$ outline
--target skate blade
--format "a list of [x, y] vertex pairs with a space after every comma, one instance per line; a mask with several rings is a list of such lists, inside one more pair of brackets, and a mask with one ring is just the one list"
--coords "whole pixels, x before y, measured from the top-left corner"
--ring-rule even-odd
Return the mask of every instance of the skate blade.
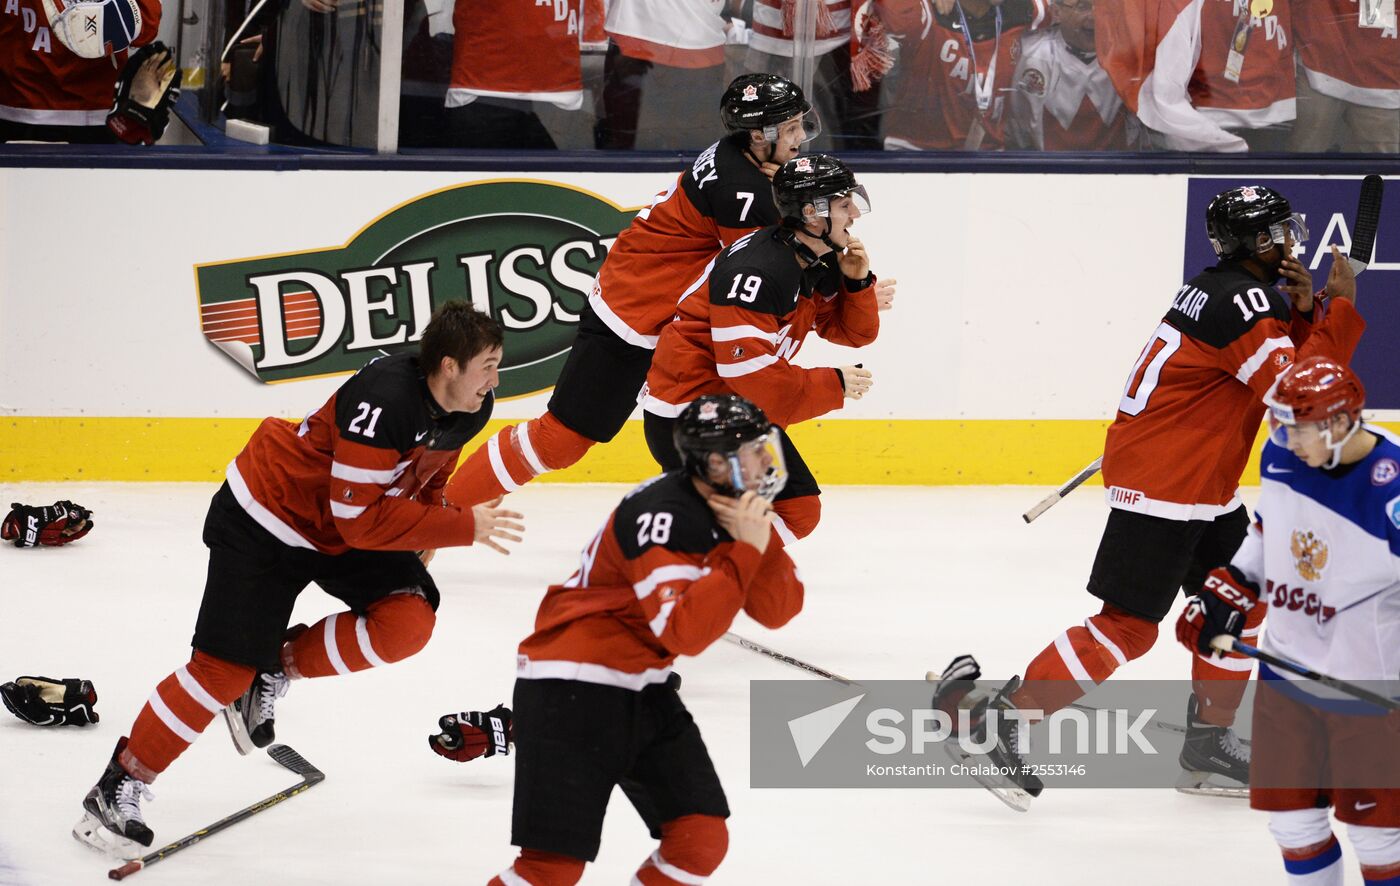
[[1188, 795], [1218, 797], [1237, 799], [1249, 799], [1249, 788], [1219, 775], [1200, 771], [1184, 770], [1177, 780], [1176, 791]]
[[83, 818], [73, 827], [72, 836], [84, 845], [111, 858], [126, 861], [132, 861], [142, 858], [147, 848], [135, 841], [117, 834], [105, 826], [97, 816], [85, 811]]
[[[977, 774], [969, 774], [970, 777], [1008, 807], [1019, 812], [1028, 812], [1034, 797], [1024, 789], [1005, 779]], [[957, 763], [968, 763], [975, 760], [974, 756], [964, 752], [954, 744], [945, 744], [945, 752]]]
[[240, 755], [248, 755], [257, 749], [247, 729], [242, 717], [231, 703], [224, 708], [221, 712], [228, 728], [235, 747]]

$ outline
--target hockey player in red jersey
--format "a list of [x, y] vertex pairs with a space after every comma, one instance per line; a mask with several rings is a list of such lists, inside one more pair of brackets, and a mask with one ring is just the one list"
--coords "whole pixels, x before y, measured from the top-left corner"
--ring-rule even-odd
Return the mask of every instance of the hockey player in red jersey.
[[1336, 143], [1343, 153], [1400, 153], [1400, 39], [1394, 17], [1379, 27], [1362, 26], [1372, 8], [1379, 12], [1381, 5], [1353, 0], [1311, 0], [1296, 4], [1293, 10], [1293, 38], [1298, 50], [1297, 119], [1290, 135], [1289, 151], [1325, 153]]
[[[1261, 456], [1261, 490], [1248, 538], [1227, 565], [1217, 568], [1177, 621], [1177, 639], [1195, 655], [1215, 655], [1211, 642], [1221, 635], [1241, 636], [1254, 611], [1268, 608], [1268, 631], [1253, 643], [1269, 654], [1327, 676], [1356, 683], [1387, 698], [1400, 696], [1400, 502], [1400, 446], [1391, 434], [1361, 421], [1365, 392], [1358, 377], [1342, 364], [1319, 356], [1303, 360], [1281, 377], [1267, 399], [1275, 429]], [[1342, 849], [1330, 823], [1328, 808], [1345, 824], [1365, 885], [1380, 886], [1400, 881], [1400, 715], [1262, 661], [1253, 717], [1250, 807], [1269, 812], [1269, 830], [1281, 850], [1288, 883], [1298, 886], [1343, 886]]]
[[676, 421], [674, 443], [683, 466], [644, 483], [626, 496], [582, 553], [579, 568], [565, 583], [551, 587], [540, 606], [533, 633], [520, 644], [513, 706], [516, 766], [511, 842], [521, 848], [515, 863], [489, 881], [492, 886], [566, 886], [577, 882], [599, 848], [604, 815], [614, 788], [620, 786], [660, 845], [640, 866], [633, 881], [652, 886], [700, 883], [715, 871], [727, 851], [727, 800], [698, 728], [679, 695], [672, 664], [679, 655], [698, 655], [723, 635], [741, 609], [770, 629], [780, 627], [801, 611], [804, 590], [792, 561], [774, 536], [769, 502], [785, 482], [780, 431], [753, 405], [733, 395], [700, 397]]
[[729, 134], [706, 150], [621, 233], [609, 251], [580, 318], [578, 333], [543, 417], [504, 428], [468, 458], [447, 485], [448, 500], [472, 505], [511, 492], [539, 475], [575, 464], [593, 444], [612, 441], [634, 409], [661, 331], [675, 314], [676, 306], [720, 249], [778, 218], [772, 200], [771, 175], [815, 134], [816, 121], [800, 88], [776, 75], [752, 74], [735, 78], [721, 100], [721, 117]]
[[[224, 712], [241, 753], [270, 744], [274, 737], [273, 705], [292, 679], [331, 676], [396, 662], [421, 650], [432, 634], [439, 594], [423, 562], [436, 547], [482, 543], [505, 552], [495, 540], [518, 541], [518, 514], [485, 506], [469, 511], [444, 503], [441, 492], [459, 451], [490, 419], [503, 333], [497, 323], [464, 303], [449, 303], [437, 311], [422, 336], [419, 355], [403, 354], [374, 360], [345, 382], [326, 404], [299, 423], [266, 418], [227, 469], [226, 479], [211, 502], [202, 537], [210, 550], [208, 577], [192, 641], [193, 657], [157, 685], [84, 803], [84, 816], [72, 832], [82, 843], [127, 858], [137, 858], [153, 839], [139, 806], [149, 784], [195, 741], [217, 713]], [[297, 596], [312, 581], [349, 607], [304, 630], [286, 630]]]
[[[1220, 261], [1182, 286], [1130, 372], [1114, 421], [1107, 433], [1102, 469], [1110, 511], [1086, 590], [1104, 602], [1101, 611], [1057, 636], [1026, 668], [1024, 687], [1017, 678], [1002, 690], [993, 704], [1052, 712], [1072, 702], [1123, 665], [1148, 652], [1178, 592], [1197, 593], [1211, 568], [1228, 559], [1244, 539], [1249, 520], [1236, 490], [1265, 412], [1263, 398], [1279, 375], [1298, 358], [1322, 353], [1349, 360], [1365, 325], [1355, 307], [1355, 276], [1336, 248], [1325, 291], [1315, 298], [1307, 268], [1293, 257], [1293, 247], [1306, 239], [1306, 231], [1281, 193], [1257, 186], [1227, 190], [1213, 199], [1206, 211], [1206, 230]], [[1192, 669], [1194, 692], [1188, 704], [1188, 734], [1181, 761], [1187, 771], [1248, 781], [1248, 752], [1230, 730], [1251, 669], [1249, 659], [1196, 657]], [[1005, 729], [997, 752], [1015, 758], [1015, 724], [1002, 716]], [[1034, 796], [1041, 786], [1033, 776], [1023, 787]], [[1262, 612], [1245, 629], [1256, 632]]]
[[[759, 230], [725, 250], [680, 307], [676, 320], [663, 331], [643, 400], [645, 434], [652, 454], [665, 471], [680, 466], [669, 442], [676, 419], [699, 395], [734, 392], [756, 403], [782, 429], [840, 408], [845, 399], [860, 399], [872, 384], [872, 372], [859, 366], [802, 368], [790, 363], [810, 331], [838, 344], [859, 348], [875, 340], [879, 329], [877, 286], [864, 246], [849, 229], [870, 207], [866, 193], [844, 162], [818, 153], [790, 161], [774, 176], [773, 190], [783, 222]], [[786, 542], [807, 536], [820, 519], [819, 486], [787, 436], [783, 437], [790, 481], [775, 503], [777, 529]], [[892, 280], [881, 282], [884, 297], [893, 298]]]

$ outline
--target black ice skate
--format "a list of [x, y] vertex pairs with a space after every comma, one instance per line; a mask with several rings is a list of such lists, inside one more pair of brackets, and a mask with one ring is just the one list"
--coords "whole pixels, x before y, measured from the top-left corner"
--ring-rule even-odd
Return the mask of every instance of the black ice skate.
[[969, 766], [968, 774], [1008, 806], [1019, 811], [1028, 811], [1031, 801], [1043, 791], [1043, 781], [1029, 770], [1021, 752], [1018, 733], [1021, 721], [1010, 695], [1021, 685], [1021, 679], [1016, 676], [991, 698], [979, 701], [971, 711], [971, 734], [967, 737], [969, 746], [988, 746], [982, 753], [968, 749], [961, 740], [951, 740], [944, 745], [948, 753], [955, 761]]
[[247, 755], [255, 749], [267, 747], [275, 740], [274, 709], [276, 699], [286, 694], [290, 680], [281, 672], [258, 674], [244, 695], [225, 708], [223, 714], [235, 745], [240, 754]]
[[98, 782], [88, 793], [83, 802], [84, 815], [71, 832], [76, 839], [94, 849], [125, 860], [141, 858], [144, 849], [152, 844], [153, 832], [144, 822], [139, 801], [153, 798], [146, 784], [128, 774], [118, 762], [118, 756], [128, 743], [124, 736], [119, 742], [111, 760]]
[[1194, 694], [1188, 699], [1186, 735], [1179, 761], [1184, 771], [1177, 785], [1178, 790], [1184, 793], [1217, 796], [1248, 797], [1250, 750], [1248, 743], [1239, 739], [1230, 728], [1210, 725], [1198, 719], [1198, 702]]

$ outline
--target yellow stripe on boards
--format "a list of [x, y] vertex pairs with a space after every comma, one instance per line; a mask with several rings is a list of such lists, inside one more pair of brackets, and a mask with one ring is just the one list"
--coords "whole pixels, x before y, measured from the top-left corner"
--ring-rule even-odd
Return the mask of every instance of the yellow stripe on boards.
[[[1106, 420], [817, 420], [794, 427], [789, 435], [821, 484], [936, 485], [1059, 485], [1101, 454]], [[87, 417], [9, 417], [0, 419], [0, 482], [102, 481], [220, 481], [228, 462], [238, 453], [262, 419]], [[637, 482], [658, 471], [645, 446], [640, 421], [630, 421], [613, 442], [593, 447], [577, 466], [544, 476], [543, 482]], [[468, 453], [512, 420], [492, 420], [484, 433], [468, 445]], [[1243, 478], [1246, 486], [1258, 483], [1258, 450], [1263, 434]], [[1400, 432], [1400, 423], [1381, 423], [1381, 427]]]

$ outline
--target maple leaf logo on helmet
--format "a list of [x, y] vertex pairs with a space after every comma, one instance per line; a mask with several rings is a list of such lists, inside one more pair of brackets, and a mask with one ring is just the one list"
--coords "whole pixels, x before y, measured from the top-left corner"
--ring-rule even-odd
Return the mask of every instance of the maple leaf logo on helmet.
[[752, 85], [746, 85], [743, 90], [742, 101], [756, 101], [758, 98], [758, 90], [756, 86]]
[[698, 414], [698, 418], [702, 421], [713, 421], [718, 418], [719, 406], [718, 402], [704, 402], [700, 407]]
[[798, 158], [794, 161], [794, 168], [795, 172], [810, 173], [813, 171], [812, 161], [810, 157], [803, 156]]

